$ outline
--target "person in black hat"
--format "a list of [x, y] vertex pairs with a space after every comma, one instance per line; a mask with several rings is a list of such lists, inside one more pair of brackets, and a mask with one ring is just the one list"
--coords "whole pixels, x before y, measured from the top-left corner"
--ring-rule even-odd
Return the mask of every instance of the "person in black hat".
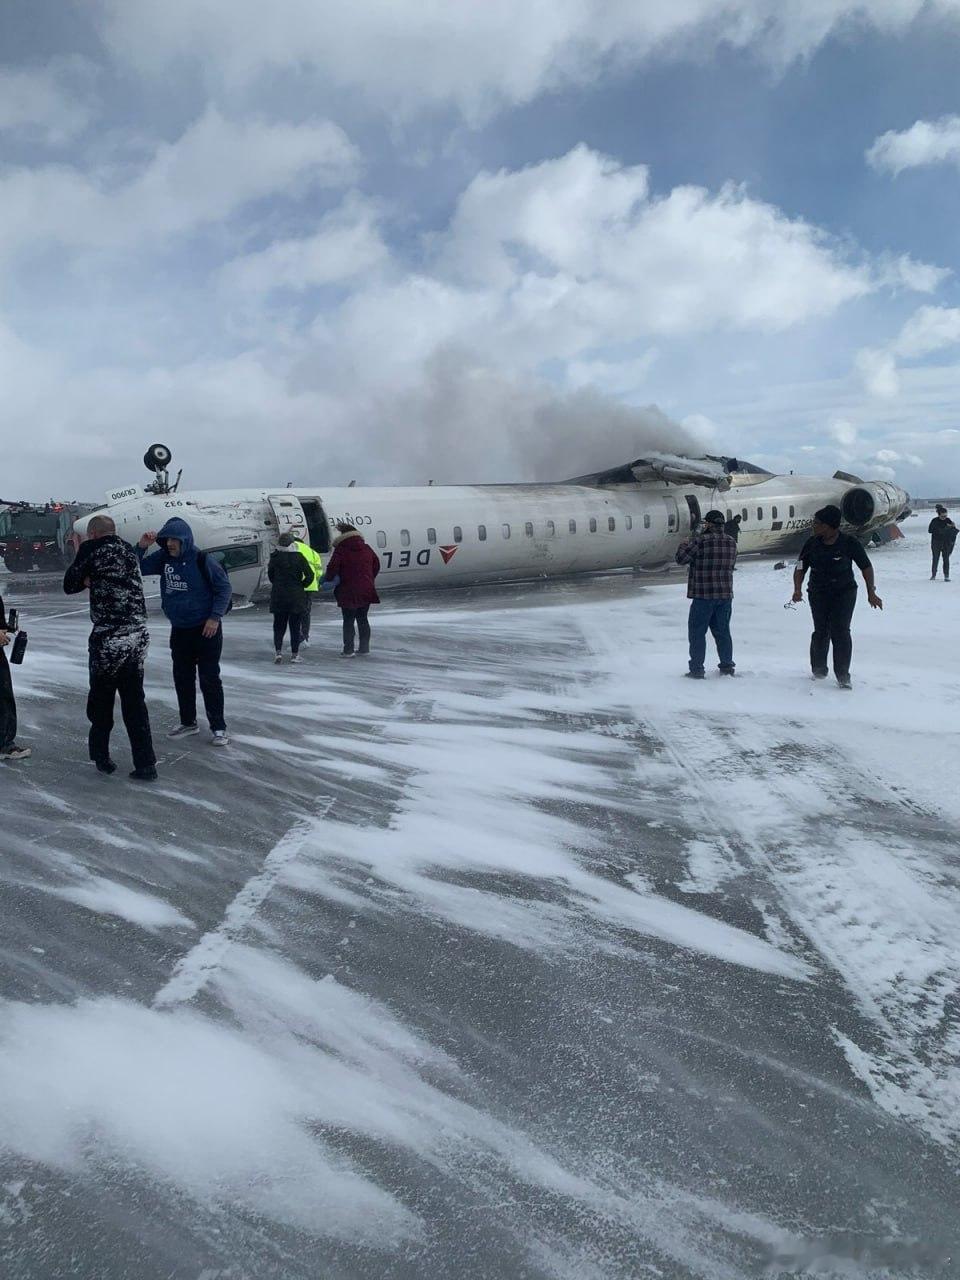
[[813, 534], [804, 545], [795, 568], [793, 602], [801, 603], [804, 577], [809, 569], [811, 574], [808, 596], [814, 624], [810, 647], [810, 660], [814, 678], [825, 678], [828, 673], [828, 655], [832, 644], [834, 673], [840, 688], [852, 689], [850, 673], [852, 646], [850, 626], [857, 597], [857, 587], [853, 571], [854, 563], [858, 566], [864, 579], [871, 607], [882, 609], [882, 601], [875, 591], [873, 567], [862, 545], [856, 538], [840, 532], [842, 513], [838, 506], [830, 505], [818, 510], [813, 519]]
[[950, 559], [958, 534], [957, 526], [949, 516], [946, 507], [937, 503], [937, 514], [931, 521], [927, 529], [931, 539], [932, 565], [931, 580], [936, 579], [938, 569], [942, 558], [944, 581], [950, 581]]
[[737, 543], [724, 530], [725, 519], [722, 511], [710, 510], [704, 517], [702, 529], [691, 539], [682, 543], [676, 553], [676, 563], [688, 565], [688, 597], [691, 601], [688, 618], [689, 662], [688, 678], [703, 679], [706, 650], [706, 635], [708, 628], [715, 639], [719, 660], [719, 670], [723, 675], [735, 676], [732, 640], [730, 630], [733, 592], [732, 579], [737, 553]]

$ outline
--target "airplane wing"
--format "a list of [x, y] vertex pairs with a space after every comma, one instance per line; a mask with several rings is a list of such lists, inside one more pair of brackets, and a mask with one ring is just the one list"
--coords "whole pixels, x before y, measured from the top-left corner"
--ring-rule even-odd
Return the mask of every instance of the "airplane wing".
[[664, 453], [650, 453], [643, 457], [623, 466], [595, 474], [574, 478], [566, 483], [597, 486], [657, 480], [678, 484], [695, 485], [724, 491], [730, 488], [732, 479], [723, 461], [707, 457], [691, 458]]

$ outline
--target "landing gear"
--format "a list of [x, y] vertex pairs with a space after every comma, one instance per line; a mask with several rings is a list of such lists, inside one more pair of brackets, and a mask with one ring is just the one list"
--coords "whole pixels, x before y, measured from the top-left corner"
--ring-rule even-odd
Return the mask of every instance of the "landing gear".
[[156, 478], [152, 485], [145, 486], [145, 491], [151, 493], [159, 495], [172, 493], [177, 490], [182, 472], [178, 472], [175, 482], [170, 485], [168, 469], [172, 460], [172, 452], [167, 446], [161, 443], [155, 443], [149, 447], [143, 457], [143, 461], [146, 468], [155, 474]]

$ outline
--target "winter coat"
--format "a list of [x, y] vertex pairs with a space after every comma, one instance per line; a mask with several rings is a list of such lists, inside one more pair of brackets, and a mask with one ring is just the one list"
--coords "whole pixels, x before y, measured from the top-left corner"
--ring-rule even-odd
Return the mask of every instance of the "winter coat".
[[273, 552], [268, 563], [267, 575], [271, 585], [270, 610], [273, 614], [281, 613], [298, 614], [307, 610], [306, 589], [314, 578], [313, 570], [296, 545], [288, 547], [280, 547]]
[[380, 562], [376, 554], [357, 531], [350, 531], [336, 539], [333, 554], [328, 562], [324, 580], [329, 581], [339, 577], [339, 582], [334, 593], [337, 604], [342, 609], [357, 609], [380, 602], [375, 585], [375, 580], [380, 570]]
[[323, 570], [322, 556], [305, 541], [299, 541], [295, 544], [295, 548], [306, 561], [312, 570], [313, 578], [311, 582], [306, 588], [306, 592], [318, 592]]
[[101, 672], [114, 671], [132, 656], [142, 663], [145, 658], [149, 640], [146, 624], [146, 608], [137, 555], [130, 545], [114, 534], [82, 543], [75, 559], [65, 573], [63, 586], [66, 594], [79, 594], [89, 582], [92, 629], [89, 641], [90, 666]]
[[[143, 576], [160, 575], [162, 609], [174, 628], [191, 628], [200, 626], [211, 618], [221, 619], [230, 605], [232, 594], [229, 578], [221, 565], [211, 556], [206, 556], [201, 569], [191, 527], [182, 519], [175, 517], [167, 521], [157, 534], [156, 540], [160, 549], [148, 555], [141, 548], [137, 549]], [[166, 549], [167, 538], [180, 539], [181, 555], [171, 558]]]
[[944, 549], [948, 552], [952, 551], [958, 535], [958, 529], [954, 522], [948, 517], [942, 519], [938, 516], [932, 519], [928, 527], [928, 532], [931, 537], [931, 546], [936, 549]]

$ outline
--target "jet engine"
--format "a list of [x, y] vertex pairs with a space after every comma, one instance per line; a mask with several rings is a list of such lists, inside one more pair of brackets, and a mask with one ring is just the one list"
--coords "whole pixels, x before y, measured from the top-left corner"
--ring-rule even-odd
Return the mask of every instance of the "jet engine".
[[905, 492], [894, 485], [881, 482], [863, 482], [846, 491], [841, 500], [841, 510], [845, 522], [857, 530], [866, 530], [895, 522], [907, 506], [908, 498]]

